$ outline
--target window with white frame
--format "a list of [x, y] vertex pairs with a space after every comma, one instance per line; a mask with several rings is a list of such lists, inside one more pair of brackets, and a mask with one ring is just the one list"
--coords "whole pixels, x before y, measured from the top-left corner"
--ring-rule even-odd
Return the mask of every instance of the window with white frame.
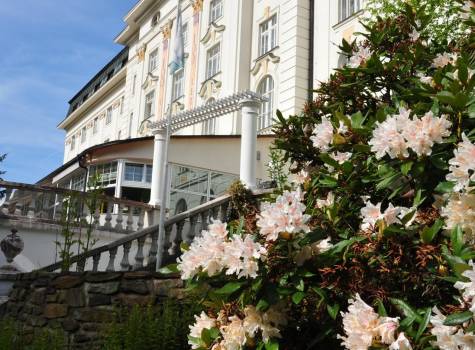
[[339, 0], [339, 20], [340, 22], [350, 17], [361, 9], [361, 1], [363, 0]]
[[126, 163], [125, 166], [124, 180], [126, 181], [141, 182], [143, 181], [144, 175], [144, 165], [142, 164]]
[[208, 79], [219, 73], [220, 69], [220, 54], [221, 52], [220, 47], [220, 43], [217, 44], [207, 51], [207, 63], [206, 78]]
[[272, 77], [268, 75], [263, 78], [259, 84], [256, 92], [268, 100], [262, 103], [261, 104], [258, 119], [258, 129], [263, 129], [272, 125], [273, 108], [274, 92], [274, 81]]
[[75, 146], [76, 137], [74, 134], [71, 138], [70, 150], [74, 150], [76, 145]]
[[96, 118], [98, 117], [94, 118], [93, 123], [93, 134], [97, 134], [98, 130], [98, 118]]
[[93, 180], [97, 174], [99, 180], [99, 185], [103, 186], [112, 185], [116, 183], [117, 175], [117, 162], [112, 162], [108, 163], [100, 164], [96, 165], [92, 165], [89, 170], [89, 181]]
[[211, 0], [210, 7], [210, 13], [209, 22], [211, 23], [216, 21], [223, 16], [223, 0]]
[[173, 85], [172, 96], [173, 100], [177, 100], [178, 99], [184, 95], [184, 69], [179, 69], [181, 70], [176, 71], [173, 76]]
[[86, 126], [84, 126], [81, 131], [81, 143], [85, 143], [87, 135], [87, 131]]
[[149, 55], [149, 72], [152, 72], [157, 68], [158, 64], [158, 49], [154, 49]]
[[75, 176], [71, 179], [71, 183], [70, 188], [72, 190], [80, 191], [84, 191], [85, 185], [85, 174], [82, 174]]
[[145, 105], [144, 118], [146, 119], [151, 117], [154, 115], [155, 105], [155, 92], [153, 89], [152, 91], [148, 93], [145, 97]]
[[[212, 118], [203, 122], [202, 129], [202, 135], [211, 135], [215, 134], [216, 124], [216, 118]], [[209, 105], [215, 102], [216, 101], [215, 98], [212, 97], [207, 100], [206, 105]]]
[[151, 183], [152, 178], [152, 174], [153, 166], [151, 165], [146, 165], [146, 169], [145, 180], [147, 183]]
[[112, 113], [113, 111], [112, 106], [108, 108], [107, 107], [106, 114], [106, 122], [105, 120], [106, 125], [110, 124], [112, 121]]
[[277, 15], [273, 15], [273, 16], [264, 22], [260, 24], [259, 29], [259, 56], [261, 56], [275, 48], [277, 45]]
[[185, 23], [182, 26], [182, 33], [183, 43], [185, 47], [188, 43], [188, 25], [189, 24]]

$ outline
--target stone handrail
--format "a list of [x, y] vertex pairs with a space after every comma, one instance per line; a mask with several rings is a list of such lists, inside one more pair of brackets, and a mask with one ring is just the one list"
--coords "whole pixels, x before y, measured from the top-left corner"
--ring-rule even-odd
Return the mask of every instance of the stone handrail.
[[[96, 272], [101, 270], [100, 265], [101, 258], [106, 254], [107, 265], [101, 265], [108, 271], [151, 270], [155, 271], [158, 251], [158, 244], [159, 224], [126, 236], [109, 244], [91, 250], [85, 253], [70, 258], [71, 268], [74, 269], [74, 263], [77, 271], [91, 270]], [[165, 221], [165, 239], [163, 253], [163, 265], [170, 263], [179, 255], [181, 242], [190, 243], [197, 234], [206, 228], [213, 218], [225, 221], [231, 209], [231, 195], [225, 195], [211, 201], [172, 217]], [[59, 270], [63, 267], [63, 262], [58, 262], [40, 269], [51, 272]], [[273, 190], [262, 190], [254, 192], [256, 198], [269, 193]], [[149, 252], [145, 255], [144, 248], [147, 241], [149, 245]], [[132, 248], [135, 253], [132, 263], [130, 259]], [[122, 259], [116, 259], [119, 252]]]
[[[4, 198], [0, 198], [0, 218], [6, 219], [35, 221], [39, 223], [60, 224], [66, 209], [65, 203], [69, 198], [74, 198], [78, 208], [77, 218], [86, 220], [93, 224], [96, 230], [124, 233], [139, 231], [143, 229], [145, 224], [145, 214], [159, 209], [144, 203], [126, 200], [99, 194], [95, 196], [96, 203], [94, 212], [90, 212], [85, 204], [91, 197], [90, 193], [46, 186], [0, 181], [0, 189], [5, 191]], [[148, 225], [152, 224], [151, 219], [154, 215], [148, 215]]]

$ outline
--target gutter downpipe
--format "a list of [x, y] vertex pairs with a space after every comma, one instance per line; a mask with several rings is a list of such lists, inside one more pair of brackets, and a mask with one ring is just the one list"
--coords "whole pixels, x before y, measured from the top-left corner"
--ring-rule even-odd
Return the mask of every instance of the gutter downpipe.
[[310, 9], [309, 16], [309, 64], [308, 69], [309, 73], [308, 84], [308, 98], [310, 101], [313, 100], [313, 92], [314, 86], [313, 88], [314, 72], [314, 36], [315, 14], [315, 0], [309, 0]]

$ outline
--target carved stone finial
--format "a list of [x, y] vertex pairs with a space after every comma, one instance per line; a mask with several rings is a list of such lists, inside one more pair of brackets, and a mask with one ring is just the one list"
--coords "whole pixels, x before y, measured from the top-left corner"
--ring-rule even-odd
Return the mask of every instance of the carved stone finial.
[[136, 52], [139, 61], [143, 61], [145, 58], [145, 54], [147, 45], [145, 43], [139, 47]]
[[163, 35], [164, 39], [170, 39], [171, 35], [172, 24], [173, 24], [172, 20], [169, 20], [163, 27], [162, 25], [161, 31]]
[[23, 251], [24, 247], [24, 243], [20, 236], [17, 235], [17, 231], [14, 227], [11, 231], [11, 235], [7, 235], [0, 243], [0, 248], [5, 256], [8, 263], [12, 263], [15, 257]]

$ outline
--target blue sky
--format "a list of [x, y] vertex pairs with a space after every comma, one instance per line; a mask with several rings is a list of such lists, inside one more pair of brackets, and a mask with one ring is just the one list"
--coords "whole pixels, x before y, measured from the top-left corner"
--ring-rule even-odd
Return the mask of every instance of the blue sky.
[[0, 7], [0, 124], [0, 154], [7, 153], [7, 159], [0, 165], [0, 169], [8, 172], [2, 177], [10, 181], [34, 183], [62, 164], [64, 141], [64, 132], [55, 127], [64, 118], [70, 98], [122, 48], [112, 41], [124, 26], [122, 19], [137, 0], [17, 0], [15, 1], [3, 1]]

